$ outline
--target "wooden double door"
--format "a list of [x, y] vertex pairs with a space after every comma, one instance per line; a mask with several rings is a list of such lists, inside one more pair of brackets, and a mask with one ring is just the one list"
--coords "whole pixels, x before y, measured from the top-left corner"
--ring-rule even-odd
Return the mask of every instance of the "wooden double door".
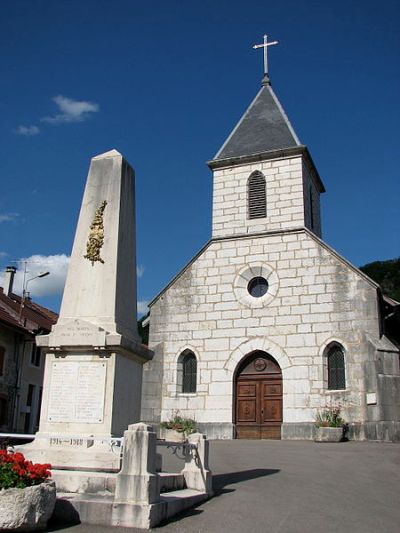
[[282, 411], [282, 374], [279, 366], [273, 358], [263, 352], [255, 352], [245, 360], [239, 369], [236, 378], [235, 418], [236, 430], [236, 437], [246, 439], [281, 439]]

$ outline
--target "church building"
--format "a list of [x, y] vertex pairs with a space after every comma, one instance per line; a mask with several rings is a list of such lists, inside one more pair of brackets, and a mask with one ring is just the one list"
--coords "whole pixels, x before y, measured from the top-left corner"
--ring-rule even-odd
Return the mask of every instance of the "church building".
[[324, 242], [321, 233], [320, 195], [326, 191], [308, 149], [300, 142], [266, 76], [260, 90], [217, 154], [208, 164], [213, 174], [212, 238], [203, 248], [150, 303], [149, 347], [155, 352], [154, 359], [144, 366], [141, 419], [156, 426], [176, 414], [195, 419], [198, 428], [212, 438], [313, 439], [315, 431], [315, 416], [326, 407], [341, 407], [343, 419], [350, 424], [349, 437], [357, 439], [400, 440], [400, 380], [398, 344], [387, 335], [386, 318], [398, 303], [383, 298], [378, 285]]

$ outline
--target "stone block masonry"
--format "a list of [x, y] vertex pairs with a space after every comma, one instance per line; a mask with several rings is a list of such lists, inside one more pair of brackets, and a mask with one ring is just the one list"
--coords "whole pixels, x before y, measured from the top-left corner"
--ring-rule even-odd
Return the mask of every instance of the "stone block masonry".
[[[154, 360], [146, 365], [144, 371], [142, 419], [152, 421], [166, 420], [176, 409], [184, 416], [194, 418], [206, 432], [207, 424], [218, 438], [232, 438], [233, 432], [234, 371], [243, 357], [254, 350], [263, 350], [273, 356], [282, 369], [283, 385], [283, 422], [305, 427], [298, 435], [314, 435], [308, 428], [313, 422], [317, 410], [331, 403], [342, 403], [344, 418], [360, 423], [367, 418], [365, 399], [364, 370], [372, 338], [379, 338], [379, 315], [376, 285], [340, 257], [311, 233], [304, 229], [237, 238], [212, 241], [202, 253], [151, 306], [150, 342], [156, 353]], [[263, 305], [239, 300], [237, 296], [237, 276], [244, 268], [264, 267], [276, 277], [276, 294]], [[327, 387], [327, 364], [323, 349], [334, 340], [346, 349], [346, 390], [330, 391]], [[177, 380], [179, 354], [189, 348], [196, 356], [198, 363], [198, 388], [194, 395], [187, 396], [180, 391]], [[161, 389], [161, 399], [158, 403], [153, 387], [156, 382]], [[293, 249], [300, 250], [293, 259], [289, 256]], [[285, 433], [295, 438], [296, 433], [293, 429]], [[221, 427], [221, 433], [215, 431], [216, 425]], [[365, 337], [364, 331], [370, 332], [370, 338]], [[202, 299], [198, 299], [200, 286]]]
[[[319, 192], [311, 177], [311, 172], [300, 156], [253, 164], [241, 165], [214, 171], [213, 208], [213, 237], [263, 232], [267, 230], [296, 228], [305, 225], [313, 230], [316, 234], [320, 236], [320, 217]], [[248, 219], [247, 206], [247, 183], [250, 173], [256, 170], [260, 171], [264, 174], [266, 181], [267, 207], [267, 217], [259, 219]], [[313, 193], [313, 228], [311, 223], [309, 199], [310, 195], [309, 190], [311, 186]]]

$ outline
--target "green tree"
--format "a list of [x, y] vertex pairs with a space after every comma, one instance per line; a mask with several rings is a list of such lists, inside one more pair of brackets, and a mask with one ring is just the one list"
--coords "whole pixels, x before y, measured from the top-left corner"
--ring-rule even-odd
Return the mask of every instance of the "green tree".
[[399, 258], [382, 261], [376, 261], [360, 267], [360, 269], [372, 279], [379, 284], [384, 294], [397, 301], [400, 301], [400, 256]]

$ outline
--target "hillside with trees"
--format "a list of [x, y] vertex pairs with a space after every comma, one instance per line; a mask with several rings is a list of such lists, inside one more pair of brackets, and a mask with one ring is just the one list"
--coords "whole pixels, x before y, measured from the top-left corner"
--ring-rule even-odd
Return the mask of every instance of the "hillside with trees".
[[360, 267], [359, 269], [380, 285], [383, 293], [396, 301], [400, 301], [400, 256], [399, 258], [382, 261], [376, 261]]

